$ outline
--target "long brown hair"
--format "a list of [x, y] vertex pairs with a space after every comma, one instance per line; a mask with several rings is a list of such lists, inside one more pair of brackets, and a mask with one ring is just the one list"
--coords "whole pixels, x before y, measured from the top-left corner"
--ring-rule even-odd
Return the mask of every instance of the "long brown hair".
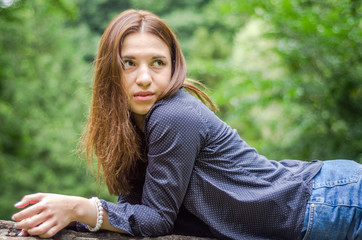
[[97, 159], [98, 179], [102, 170], [110, 194], [117, 195], [121, 193], [128, 194], [132, 189], [135, 180], [144, 178], [144, 168], [139, 166], [146, 166], [146, 157], [143, 153], [143, 141], [140, 133], [132, 122], [128, 104], [127, 92], [123, 83], [121, 53], [122, 45], [126, 36], [132, 33], [143, 32], [151, 33], [161, 39], [169, 47], [172, 61], [172, 75], [170, 84], [163, 94], [163, 98], [170, 96], [182, 87], [199, 97], [204, 103], [208, 102], [215, 111], [216, 107], [205, 93], [195, 86], [192, 81], [186, 81], [186, 63], [176, 38], [174, 34], [164, 21], [152, 13], [145, 11], [127, 10], [115, 17], [110, 23], [103, 34], [100, 43], [94, 66], [94, 73], [93, 92], [89, 118], [80, 142], [89, 163], [92, 163], [95, 155]]

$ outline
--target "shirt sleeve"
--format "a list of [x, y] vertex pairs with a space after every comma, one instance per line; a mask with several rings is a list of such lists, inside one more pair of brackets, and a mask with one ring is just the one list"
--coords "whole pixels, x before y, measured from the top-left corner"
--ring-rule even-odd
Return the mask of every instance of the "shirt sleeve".
[[134, 236], [158, 236], [167, 234], [171, 232], [179, 210], [187, 190], [193, 169], [195, 160], [199, 152], [203, 142], [202, 129], [204, 125], [199, 114], [192, 107], [164, 105], [160, 105], [153, 108], [146, 119], [145, 134], [148, 150], [148, 164], [146, 172], [145, 182], [142, 193], [141, 204], [132, 204], [128, 202], [120, 201], [117, 203], [111, 203], [102, 201], [104, 208], [108, 211], [110, 223], [114, 226], [124, 230]]

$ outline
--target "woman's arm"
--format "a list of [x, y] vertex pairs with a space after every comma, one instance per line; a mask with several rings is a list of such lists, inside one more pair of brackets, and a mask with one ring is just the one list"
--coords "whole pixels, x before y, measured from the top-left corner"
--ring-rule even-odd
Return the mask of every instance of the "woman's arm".
[[[43, 238], [48, 238], [54, 235], [72, 222], [76, 221], [84, 223], [92, 227], [96, 226], [97, 218], [97, 211], [95, 203], [91, 200], [83, 197], [71, 196], [55, 194], [41, 193], [26, 195], [21, 201], [15, 204], [15, 207], [20, 208], [24, 208], [28, 206], [27, 208], [13, 215], [12, 219], [16, 222], [16, 228], [21, 229], [32, 235], [37, 235]], [[127, 233], [124, 231], [114, 227], [109, 223], [107, 211], [104, 211], [103, 222], [101, 228], [107, 230], [123, 233]]]
[[172, 232], [177, 215], [189, 185], [195, 161], [203, 143], [205, 138], [203, 129], [206, 127], [203, 121], [199, 116], [198, 112], [179, 101], [175, 100], [180, 105], [168, 105], [164, 104], [154, 107], [149, 114], [150, 118], [146, 122], [145, 136], [148, 149], [148, 164], [146, 172], [145, 182], [139, 196], [139, 201], [129, 201], [128, 196], [126, 203], [123, 198], [117, 203], [113, 203], [102, 201], [103, 206], [108, 212], [109, 220], [113, 226], [125, 230], [133, 236], [158, 236], [168, 234]]
[[[200, 113], [183, 102], [175, 99], [176, 104], [165, 105], [153, 108], [150, 119], [148, 119], [146, 130], [146, 139], [148, 147], [148, 164], [145, 182], [139, 197], [135, 202], [124, 201], [120, 199], [118, 203], [107, 202], [102, 200], [102, 204], [105, 211], [104, 222], [101, 228], [119, 232], [126, 232], [134, 236], [157, 236], [172, 233], [173, 226], [187, 190], [191, 177], [195, 161], [207, 134], [205, 123]], [[33, 221], [34, 212], [30, 216], [22, 217], [16, 214], [14, 218], [18, 223], [18, 229], [29, 229], [30, 234], [39, 234], [43, 237], [52, 236], [71, 222], [76, 221], [82, 222], [93, 227], [96, 225], [96, 211], [94, 203], [87, 199], [67, 196], [50, 194], [44, 195], [40, 194], [44, 199], [38, 196], [35, 200], [22, 200], [18, 206], [22, 208], [30, 204], [35, 204], [31, 208], [40, 204], [37, 208], [42, 210], [45, 214], [50, 212], [54, 217], [42, 217], [42, 221]], [[30, 223], [20, 223], [21, 220], [29, 218]], [[56, 207], [48, 206], [47, 202], [54, 203]], [[43, 223], [37, 227], [37, 223]]]

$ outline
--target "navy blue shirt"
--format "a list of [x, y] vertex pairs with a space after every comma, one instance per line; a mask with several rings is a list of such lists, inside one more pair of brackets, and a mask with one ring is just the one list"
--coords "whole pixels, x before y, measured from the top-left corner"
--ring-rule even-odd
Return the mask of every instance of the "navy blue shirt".
[[181, 206], [203, 223], [214, 236], [220, 239], [296, 239], [300, 234], [304, 218], [306, 203], [311, 193], [312, 178], [319, 172], [323, 162], [319, 161], [307, 162], [294, 160], [272, 161], [261, 155], [240, 138], [238, 133], [221, 120], [200, 101], [181, 89], [171, 97], [156, 102], [145, 118], [145, 138], [148, 151], [148, 162], [144, 185], [140, 188], [136, 188], [129, 196], [121, 195], [117, 203], [112, 203], [102, 200], [103, 207], [108, 211], [110, 224], [124, 230], [134, 236], [157, 236], [171, 233]]

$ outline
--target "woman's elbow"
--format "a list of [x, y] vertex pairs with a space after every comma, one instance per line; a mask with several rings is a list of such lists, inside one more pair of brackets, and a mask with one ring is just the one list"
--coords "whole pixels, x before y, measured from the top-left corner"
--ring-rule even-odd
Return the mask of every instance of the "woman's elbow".
[[143, 237], [155, 237], [167, 235], [171, 234], [173, 230], [174, 224], [173, 222], [170, 222], [164, 219], [161, 221], [154, 221], [153, 224], [149, 225], [148, 227], [144, 228], [145, 227], [143, 224], [143, 228], [144, 230], [141, 235]]

